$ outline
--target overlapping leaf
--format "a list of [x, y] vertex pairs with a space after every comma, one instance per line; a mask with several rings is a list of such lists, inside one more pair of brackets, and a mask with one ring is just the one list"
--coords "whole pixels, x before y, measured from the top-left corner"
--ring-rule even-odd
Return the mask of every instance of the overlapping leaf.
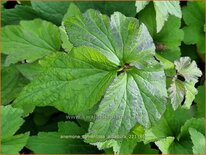
[[205, 3], [204, 1], [200, 1], [198, 2], [188, 2], [186, 7], [183, 8], [183, 18], [186, 24], [186, 27], [183, 28], [184, 32], [184, 42], [187, 44], [197, 44], [198, 52], [202, 54], [205, 53]]
[[49, 64], [48, 70], [44, 72], [42, 76], [28, 85], [20, 95], [15, 101], [15, 106], [19, 107], [23, 107], [27, 105], [46, 106], [48, 105], [53, 106], [62, 111], [71, 114], [77, 114], [82, 111], [92, 108], [101, 98], [107, 87], [113, 79], [115, 75], [114, 69], [116, 65], [107, 60], [105, 56], [93, 49], [84, 47], [80, 47], [71, 51], [69, 55], [65, 54], [59, 54], [51, 56], [46, 62]]
[[36, 11], [41, 13], [41, 15], [44, 19], [48, 19], [47, 20], [52, 22], [57, 25], [61, 25], [61, 22], [63, 18], [65, 13], [66, 13], [68, 8], [70, 4], [70, 2], [63, 1], [59, 2], [51, 2], [31, 1], [32, 8]]
[[[27, 106], [45, 106], [49, 105], [55, 107], [61, 111], [71, 114], [79, 114], [92, 108], [103, 97], [96, 115], [99, 119], [90, 125], [90, 131], [94, 130], [94, 132], [89, 132], [88, 135], [102, 135], [106, 137], [104, 141], [114, 135], [127, 135], [134, 126], [139, 123], [145, 127], [147, 127], [159, 120], [165, 109], [166, 96], [167, 96], [166, 90], [165, 77], [163, 68], [154, 58], [155, 53], [154, 49], [154, 45], [148, 31], [144, 25], [139, 25], [138, 21], [134, 18], [127, 17], [117, 12], [112, 15], [110, 20], [107, 16], [100, 14], [98, 11], [90, 10], [83, 15], [79, 14], [75, 16], [69, 17], [64, 21], [64, 25], [68, 34], [69, 40], [75, 47], [67, 54], [57, 54], [41, 63], [48, 69], [42, 75], [27, 86], [16, 100], [14, 106], [23, 108]], [[97, 140], [93, 140], [88, 137], [88, 142], [97, 142]], [[76, 47], [78, 46], [90, 46], [88, 47]], [[104, 118], [105, 115], [110, 118]], [[106, 90], [105, 96], [103, 96]]]
[[179, 58], [180, 56], [181, 55], [179, 45], [180, 47], [181, 42], [183, 39], [183, 30], [180, 29], [181, 23], [181, 19], [178, 18], [174, 16], [169, 16], [167, 21], [165, 23], [161, 30], [157, 34], [156, 30], [155, 15], [154, 17], [155, 11], [154, 7], [151, 2], [150, 4], [145, 7], [142, 11], [138, 13], [138, 19], [147, 26], [148, 29], [153, 39], [156, 46], [156, 48], [157, 54], [158, 54], [167, 59], [171, 61], [173, 61]]
[[145, 142], [149, 142], [153, 141], [159, 148], [164, 154], [186, 153], [191, 154], [192, 152], [192, 143], [189, 131], [190, 128], [194, 128], [198, 130], [200, 133], [204, 133], [204, 119], [202, 118], [197, 119], [195, 118], [190, 119], [192, 117], [190, 112], [186, 110], [179, 108], [175, 111], [170, 107], [167, 107], [167, 111], [164, 114], [159, 123], [150, 129], [146, 131], [145, 138]]
[[26, 147], [33, 151], [34, 153], [39, 154], [49, 154], [58, 153], [62, 154], [73, 153], [93, 153], [97, 151], [98, 150], [94, 147], [83, 142], [81, 137], [86, 131], [83, 127], [78, 127], [75, 123], [71, 122], [61, 122], [59, 123], [58, 124], [58, 131], [56, 132], [41, 132], [36, 136], [31, 136], [28, 141], [28, 143]]
[[23, 123], [24, 122], [23, 118], [21, 118], [23, 114], [23, 110], [19, 109], [13, 108], [9, 105], [7, 106], [3, 106], [1, 107], [2, 113], [1, 132], [2, 130], [1, 144], [2, 146], [1, 153], [6, 154], [18, 154], [19, 152], [26, 144], [29, 136], [28, 133], [22, 134], [14, 135]]
[[2, 51], [3, 53], [8, 55], [6, 60], [6, 64], [8, 65], [12, 63], [15, 63], [19, 61], [25, 60], [28, 62], [32, 62], [49, 54], [53, 52], [59, 51], [61, 45], [59, 29], [54, 25], [48, 22], [38, 19], [36, 19], [32, 21], [22, 21], [21, 20], [20, 25], [11, 25], [7, 26], [2, 29]]
[[2, 16], [1, 23], [2, 21], [2, 26], [9, 25], [15, 25], [19, 24], [21, 20], [32, 20], [36, 18], [43, 18], [41, 17], [40, 17], [40, 13], [39, 13], [31, 8], [32, 7], [26, 6], [17, 5], [16, 7], [11, 9], [7, 9], [3, 10], [1, 16]]
[[190, 127], [189, 132], [191, 136], [192, 141], [194, 146], [193, 147], [193, 153], [196, 154], [205, 154], [205, 137], [202, 133], [197, 131], [196, 129], [191, 128]]
[[127, 64], [128, 63], [133, 62], [134, 56], [142, 63], [146, 60], [143, 58], [154, 54], [154, 46], [152, 43], [152, 39], [149, 34], [145, 26], [143, 25], [139, 26], [138, 21], [134, 18], [126, 17], [120, 13], [116, 12], [111, 16], [111, 20], [106, 16], [97, 11], [89, 10], [83, 16], [79, 15], [75, 17], [66, 19], [64, 22], [65, 27], [69, 37], [69, 39], [74, 46], [87, 46], [95, 48], [105, 55], [110, 60], [115, 63], [122, 66], [125, 60]]
[[15, 99], [23, 88], [28, 82], [28, 80], [24, 78], [21, 74], [16, 68], [15, 66], [8, 66], [10, 67], [5, 67], [3, 68], [1, 73], [2, 75], [1, 84], [2, 82], [1, 89], [1, 100], [3, 105], [7, 105], [8, 104]]
[[[94, 10], [88, 10], [83, 16], [79, 15], [76, 17], [66, 19], [64, 23], [67, 32], [71, 43], [75, 46], [79, 46], [83, 45], [90, 46], [97, 49], [111, 61], [121, 66], [120, 71], [124, 71], [125, 64], [128, 64], [132, 66], [131, 70], [127, 74], [123, 74], [116, 78], [108, 89], [104, 98], [100, 104], [99, 108], [96, 114], [98, 118], [90, 128], [90, 132], [87, 136], [97, 135], [109, 137], [113, 135], [126, 135], [137, 122], [147, 127], [158, 119], [164, 111], [164, 104], [159, 102], [165, 102], [163, 99], [166, 94], [164, 90], [165, 85], [159, 81], [164, 81], [164, 74], [161, 70], [162, 67], [152, 58], [154, 55], [154, 45], [152, 44], [152, 40], [147, 31], [144, 25], [139, 26], [139, 24], [137, 20], [133, 18], [128, 18], [121, 14], [116, 12], [111, 16], [111, 20], [107, 17]], [[90, 139], [89, 141], [92, 142], [99, 141]], [[154, 112], [147, 112], [150, 108]], [[104, 119], [104, 115], [110, 117]], [[79, 37], [74, 38], [74, 34]], [[124, 120], [129, 119], [128, 123]], [[146, 81], [143, 77], [148, 78]], [[110, 112], [115, 109], [115, 112]], [[151, 99], [148, 98], [149, 95]]]
[[[183, 17], [182, 16], [182, 15], [180, 7], [179, 2], [171, 1], [153, 1], [154, 6], [156, 15], [156, 26], [157, 24], [156, 28], [157, 32], [161, 32], [160, 31], [164, 25], [165, 21], [167, 21], [167, 20], [169, 16], [169, 15], [173, 15], [179, 18]], [[143, 9], [144, 9], [144, 7], [150, 2], [140, 1], [136, 1], [136, 5], [135, 3], [137, 10], [136, 8], [137, 13]]]

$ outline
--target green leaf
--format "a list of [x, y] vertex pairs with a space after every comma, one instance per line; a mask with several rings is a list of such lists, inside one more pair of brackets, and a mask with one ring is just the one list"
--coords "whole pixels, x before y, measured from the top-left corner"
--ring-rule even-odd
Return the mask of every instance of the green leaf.
[[146, 143], [154, 141], [157, 141], [163, 138], [170, 137], [176, 137], [179, 135], [181, 127], [186, 121], [192, 117], [190, 113], [187, 110], [180, 108], [174, 111], [172, 107], [169, 105], [168, 105], [165, 112], [159, 122], [155, 125], [149, 129], [145, 131], [145, 141]]
[[3, 28], [2, 29], [2, 51], [3, 53], [8, 55], [6, 62], [7, 65], [21, 61], [26, 59], [27, 62], [32, 62], [49, 54], [53, 52], [59, 51], [60, 49], [61, 42], [60, 41], [60, 35], [58, 27], [48, 22], [38, 19], [36, 19], [32, 21], [22, 21], [21, 20], [20, 25], [14, 26], [7, 26]]
[[3, 68], [1, 74], [2, 72], [2, 76], [1, 83], [2, 83], [1, 90], [1, 94], [2, 104], [5, 105], [9, 104], [11, 102], [17, 97], [19, 93], [28, 82], [29, 81], [25, 79], [16, 68], [15, 66], [8, 66], [10, 67], [5, 67]]
[[172, 1], [160, 1], [162, 2], [157, 1], [155, 3], [154, 1], [154, 6], [156, 13], [156, 18], [157, 28], [157, 32], [161, 32], [160, 31], [162, 28], [165, 22], [166, 21], [167, 21], [169, 15], [173, 15], [179, 18], [183, 17], [182, 16], [181, 7], [180, 9], [179, 0], [178, 2]]
[[114, 154], [112, 153], [118, 154], [120, 150], [120, 147], [119, 142], [113, 139], [110, 140], [108, 140], [104, 142], [100, 142], [92, 143], [90, 144], [93, 145], [98, 146], [96, 147], [100, 150], [104, 150], [103, 149], [105, 150], [111, 148], [112, 148], [112, 151], [108, 153], [111, 154], [109, 153]]
[[21, 149], [26, 145], [29, 137], [29, 134], [27, 133], [23, 134], [21, 134], [13, 136], [2, 141], [2, 153], [5, 154], [18, 154]]
[[[163, 154], [181, 154], [179, 153], [191, 154], [192, 152], [192, 142], [190, 138], [189, 131], [192, 128], [196, 129], [201, 132], [199, 133], [204, 133], [204, 118], [199, 119], [191, 118], [193, 119], [188, 119], [184, 124], [183, 126], [183, 123], [180, 131], [178, 135], [171, 137], [169, 136], [160, 140], [154, 143], [159, 147]], [[203, 144], [201, 141], [201, 145]], [[176, 121], [178, 121], [177, 119]], [[182, 115], [181, 116], [182, 118]]]
[[182, 29], [180, 29], [181, 23], [181, 19], [178, 18], [174, 16], [169, 16], [167, 21], [165, 23], [160, 32], [159, 31], [157, 34], [156, 29], [155, 15], [154, 17], [155, 12], [154, 7], [151, 2], [150, 4], [146, 6], [146, 8], [139, 13], [138, 14], [138, 18], [142, 24], [143, 22], [147, 27], [153, 39], [156, 46], [156, 52], [161, 56], [171, 61], [173, 61], [179, 58], [180, 56], [181, 55], [179, 46], [181, 45], [181, 42], [183, 39], [184, 34]]
[[[144, 136], [144, 128], [140, 125], [136, 125], [132, 131], [126, 136], [115, 136], [113, 137], [114, 139], [107, 140], [103, 142], [89, 143], [92, 145], [93, 145], [97, 146], [99, 150], [100, 150], [104, 149], [106, 153], [123, 154], [129, 154], [133, 153], [134, 149], [136, 148], [137, 142], [142, 141], [142, 140]], [[134, 133], [135, 131], [135, 135]], [[137, 148], [136, 150], [138, 150]], [[110, 149], [111, 148], [113, 149]]]
[[[164, 90], [164, 86], [160, 82], [164, 76], [156, 64], [156, 72], [152, 71], [147, 69], [138, 72], [135, 68], [133, 72], [127, 74], [123, 74], [117, 77], [110, 86], [107, 91], [103, 99], [100, 104], [99, 108], [96, 113], [98, 119], [90, 125], [89, 132], [86, 136], [86, 141], [91, 142], [100, 141], [106, 139], [112, 139], [113, 136], [119, 136], [119, 137], [127, 135], [131, 129], [135, 126], [135, 124], [139, 123], [145, 127], [149, 127], [153, 123], [157, 121], [161, 116], [165, 109], [165, 105], [163, 103], [166, 101], [163, 99], [166, 95]], [[106, 138], [101, 139], [89, 138], [94, 137], [102, 136]], [[141, 83], [146, 83], [142, 86]]]
[[194, 101], [197, 103], [197, 115], [196, 113], [197, 117], [204, 117], [205, 115], [205, 85], [201, 85], [203, 86], [199, 86], [198, 89], [197, 87], [198, 93], [196, 96]]
[[192, 145], [191, 141], [186, 141], [182, 140], [184, 141], [175, 141], [170, 145], [169, 150], [168, 149], [169, 154], [192, 154]]
[[131, 1], [123, 1], [119, 2], [111, 1], [88, 1], [90, 2], [84, 1], [85, 2], [78, 1], [80, 2], [75, 2], [75, 3], [80, 9], [83, 12], [87, 11], [89, 9], [93, 9], [98, 10], [102, 13], [105, 14], [110, 15], [117, 11], [122, 13], [127, 16], [132, 17], [134, 17], [136, 14], [135, 6], [135, 2]]
[[196, 89], [194, 84], [192, 83], [185, 83], [185, 92], [186, 90], [185, 98], [186, 98], [184, 103], [182, 107], [188, 109], [191, 107], [192, 103], [195, 98], [195, 95], [199, 94], [198, 93], [197, 89]]
[[[89, 10], [85, 14], [76, 16], [76, 17], [65, 19], [64, 23], [69, 39], [74, 46], [82, 46], [82, 45], [91, 47], [95, 48], [105, 55], [111, 61], [119, 65], [123, 65], [123, 63], [128, 63], [133, 62], [135, 58], [139, 58], [140, 63], [144, 62], [146, 57], [154, 54], [154, 46], [152, 43], [152, 39], [147, 31], [146, 27], [142, 24], [141, 26], [135, 18], [127, 17], [118, 12], [116, 12], [112, 15], [110, 20], [107, 16], [103, 15], [97, 11]], [[138, 52], [138, 53], [135, 51], [145, 51], [143, 52]], [[78, 37], [72, 37], [76, 35]], [[134, 42], [133, 40], [139, 40]], [[144, 39], [147, 38], [147, 40]]]
[[[118, 139], [105, 140], [107, 141], [102, 142], [90, 143], [93, 145], [98, 146], [96, 147], [100, 150], [112, 148], [112, 153], [117, 154], [129, 154], [133, 153], [133, 151], [136, 145], [137, 145], [137, 141], [139, 141], [134, 137], [135, 138], [130, 137], [132, 138], [124, 137], [126, 138], [115, 137]], [[132, 134], [131, 136], [133, 136]]]
[[179, 139], [188, 139], [190, 138], [189, 133], [189, 128], [193, 128], [197, 130], [203, 134], [204, 134], [205, 130], [205, 129], [204, 123], [205, 124], [204, 120], [205, 122], [204, 118], [194, 118], [187, 120], [183, 126], [181, 128], [181, 132], [178, 136]]
[[20, 109], [13, 108], [10, 105], [6, 106], [2, 106], [2, 124], [1, 129], [2, 139], [1, 144], [2, 142], [2, 148], [1, 153], [6, 154], [18, 154], [21, 149], [26, 145], [29, 135], [27, 134], [29, 133], [25, 134], [14, 135], [23, 123], [24, 121], [22, 117], [23, 111]]
[[[65, 19], [64, 24], [70, 41], [75, 47], [68, 53], [61, 53], [51, 56], [44, 61], [39, 62], [44, 66], [45, 70], [40, 77], [33, 81], [26, 87], [15, 101], [14, 106], [23, 108], [24, 110], [26, 106], [54, 106], [59, 110], [72, 115], [80, 114], [91, 109], [100, 101], [99, 109], [96, 111], [97, 118], [90, 126], [90, 131], [94, 129], [94, 133], [90, 132], [86, 135], [91, 135], [106, 136], [106, 139], [96, 140], [88, 139], [90, 143], [100, 142], [112, 139], [111, 136], [126, 136], [137, 123], [147, 128], [158, 121], [165, 110], [166, 99], [167, 95], [166, 86], [166, 80], [163, 68], [159, 62], [155, 60], [155, 56], [154, 45], [151, 37], [144, 24], [139, 25], [138, 19], [125, 16], [118, 12], [114, 13], [110, 18], [97, 12], [99, 11], [90, 10], [83, 15], [79, 14]], [[110, 118], [101, 117], [106, 115]], [[88, 47], [77, 47], [79, 46], [90, 46]]]
[[[153, 1], [155, 11], [156, 15], [156, 23], [157, 27], [156, 28], [157, 33], [160, 32], [160, 31], [164, 25], [165, 21], [167, 21], [169, 16], [169, 15], [173, 15], [179, 18], [183, 17], [182, 16], [181, 9], [179, 3], [180, 2], [168, 1], [163, 1], [159, 2], [157, 1]], [[146, 2], [136, 1], [137, 13], [143, 9], [147, 3]]]
[[120, 149], [118, 153], [121, 154], [133, 154], [133, 152], [137, 145], [137, 140], [138, 142], [137, 136], [134, 135], [134, 134], [130, 134], [126, 137], [128, 138], [123, 139], [121, 143], [120, 141]]
[[70, 2], [63, 1], [59, 2], [47, 2], [35, 1], [31, 1], [32, 8], [37, 11], [41, 13], [43, 18], [48, 20], [49, 21], [50, 21], [59, 26], [60, 25], [61, 25], [62, 20], [70, 4]]
[[177, 109], [184, 99], [185, 95], [185, 90], [184, 86], [180, 80], [177, 80], [175, 81], [171, 84], [169, 90], [168, 88], [169, 95], [170, 93], [169, 97], [171, 98], [171, 103], [174, 109]]
[[26, 6], [16, 5], [16, 7], [12, 9], [6, 9], [2, 11], [2, 16], [1, 23], [2, 21], [2, 26], [9, 25], [15, 25], [19, 24], [21, 20], [33, 20], [33, 19], [41, 17], [40, 13], [37, 12], [31, 8], [32, 7]]
[[145, 143], [151, 142], [155, 142], [156, 144], [162, 152], [164, 154], [182, 154], [180, 153], [191, 154], [192, 152], [192, 143], [190, 138], [188, 128], [193, 127], [204, 133], [204, 119], [196, 119], [192, 118], [192, 114], [187, 110], [185, 110], [179, 107], [178, 109], [174, 111], [172, 107], [169, 104], [166, 111], [160, 120], [159, 123], [154, 126], [148, 130], [146, 130], [145, 139]]
[[167, 137], [165, 138], [160, 140], [154, 143], [156, 144], [163, 154], [169, 154], [169, 152], [170, 154], [169, 149], [171, 145], [174, 141], [175, 137]]
[[33, 151], [36, 154], [52, 154], [56, 153], [60, 154], [77, 153], [93, 153], [98, 151], [93, 147], [92, 146], [87, 144], [82, 141], [81, 136], [87, 131], [82, 128], [83, 127], [78, 127], [75, 123], [71, 122], [61, 122], [58, 124], [58, 128], [59, 128], [57, 132], [39, 132], [37, 136], [31, 136], [28, 141], [28, 143], [26, 147]]
[[[174, 62], [177, 73], [176, 76], [173, 77], [173, 81], [170, 86], [168, 90], [170, 99], [171, 99], [171, 104], [172, 104], [174, 109], [177, 109], [178, 106], [182, 104], [184, 108], [189, 109], [192, 103], [195, 98], [195, 96], [198, 92], [195, 87], [195, 85], [198, 81], [198, 77], [199, 77], [203, 74], [197, 66], [196, 62], [194, 61], [191, 62], [191, 59], [188, 57], [181, 57], [180, 59]], [[183, 80], [178, 80], [179, 76], [183, 78], [185, 79]], [[185, 99], [184, 103], [182, 103], [184, 99], [185, 97]]]
[[71, 3], [65, 15], [64, 16], [63, 21], [67, 18], [76, 16], [77, 15], [81, 14], [81, 12], [79, 8], [73, 3]]
[[138, 13], [143, 9], [147, 6], [146, 5], [150, 4], [149, 3], [149, 1], [140, 1], [135, 3], [136, 9], [137, 14]]
[[150, 144], [138, 143], [137, 144], [133, 152], [133, 154], [159, 154], [159, 151], [155, 149], [151, 148]]
[[15, 65], [18, 71], [25, 77], [29, 80], [32, 81], [34, 79], [43, 72], [43, 69], [40, 64], [36, 63], [24, 63], [26, 64], [21, 64]]
[[193, 148], [193, 153], [196, 154], [204, 154], [206, 153], [205, 150], [205, 136], [203, 134], [192, 128], [189, 128], [189, 132], [194, 146], [193, 146], [192, 150]]
[[62, 44], [63, 49], [67, 52], [70, 52], [72, 50], [73, 46], [69, 40], [69, 39], [65, 30], [65, 27], [64, 26], [60, 26], [60, 28], [59, 26], [60, 32]]
[[184, 43], [187, 44], [197, 44], [198, 52], [202, 54], [205, 53], [205, 32], [204, 28], [205, 22], [205, 3], [204, 1], [201, 1], [197, 2], [188, 2], [186, 7], [183, 8], [183, 18], [186, 25], [183, 29], [185, 34], [184, 37]]
[[[5, 139], [14, 135], [15, 133], [20, 127], [23, 123], [24, 122], [23, 118], [21, 118], [23, 111], [21, 109], [13, 108], [11, 108], [13, 107], [9, 105], [7, 106], [2, 106], [2, 135], [3, 137], [1, 138]], [[10, 121], [7, 121], [8, 120]]]
[[72, 50], [69, 54], [60, 54], [51, 56], [46, 62], [51, 66], [47, 69], [39, 78], [35, 80], [24, 89], [16, 100], [14, 106], [22, 108], [26, 106], [53, 106], [62, 111], [66, 113], [73, 114], [77, 114], [83, 111], [85, 111], [93, 107], [101, 98], [105, 91], [107, 87], [113, 79], [115, 75], [114, 69], [116, 65], [107, 60], [105, 56], [93, 49], [85, 47], [81, 47]]

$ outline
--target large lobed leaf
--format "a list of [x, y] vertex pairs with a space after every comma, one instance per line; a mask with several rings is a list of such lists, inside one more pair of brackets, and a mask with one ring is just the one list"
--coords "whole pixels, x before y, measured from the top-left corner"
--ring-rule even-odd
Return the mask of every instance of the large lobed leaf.
[[138, 21], [134, 18], [129, 17], [125, 17], [123, 14], [116, 12], [111, 16], [111, 19], [97, 11], [89, 10], [85, 14], [76, 16], [72, 18], [65, 19], [64, 24], [69, 37], [69, 39], [74, 46], [87, 46], [95, 48], [113, 62], [119, 65], [123, 65], [124, 62], [128, 63], [132, 62], [135, 56], [141, 63], [145, 61], [144, 57], [154, 55], [154, 46], [152, 42], [152, 39], [149, 34], [146, 28], [143, 24], [140, 26]]
[[[155, 59], [155, 48], [151, 37], [145, 25], [139, 23], [135, 18], [127, 17], [116, 11], [110, 18], [97, 11], [90, 10], [82, 15], [79, 12], [78, 15], [65, 17], [64, 25], [67, 32], [69, 41], [73, 44], [74, 48], [67, 54], [59, 53], [49, 57], [41, 63], [44, 66], [45, 70], [40, 77], [33, 81], [22, 91], [20, 95], [15, 101], [14, 106], [23, 108], [28, 112], [27, 106], [53, 106], [66, 113], [73, 114], [79, 114], [91, 109], [94, 105], [101, 101], [98, 109], [96, 113], [96, 120], [90, 126], [89, 132], [86, 136], [98, 135], [102, 135], [106, 137], [102, 141], [113, 139], [112, 136], [127, 135], [134, 126], [138, 123], [147, 128], [152, 124], [159, 120], [165, 110], [165, 106], [167, 94], [165, 81], [165, 76], [163, 68]], [[89, 137], [87, 140], [92, 143], [99, 141], [99, 139], [93, 139]], [[108, 116], [108, 118], [103, 117]]]

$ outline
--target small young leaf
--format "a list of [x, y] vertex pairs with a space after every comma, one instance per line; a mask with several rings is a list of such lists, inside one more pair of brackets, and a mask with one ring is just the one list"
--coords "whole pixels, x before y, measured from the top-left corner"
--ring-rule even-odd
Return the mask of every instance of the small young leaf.
[[198, 77], [201, 77], [202, 76], [202, 72], [201, 71], [197, 66], [196, 62], [194, 61], [191, 62], [191, 59], [188, 57], [181, 57], [179, 60], [174, 62], [175, 66], [176, 69], [179, 74], [184, 77], [187, 82], [192, 82], [197, 83], [198, 81]]
[[[177, 74], [173, 79], [173, 81], [168, 90], [170, 99], [171, 99], [171, 104], [172, 104], [174, 109], [177, 109], [178, 106], [182, 104], [184, 108], [189, 109], [192, 103], [195, 98], [195, 96], [198, 93], [195, 87], [195, 85], [198, 81], [198, 77], [199, 77], [203, 74], [197, 66], [195, 61], [190, 62], [192, 61], [191, 60], [189, 57], [181, 57], [180, 59], [174, 62], [177, 73]], [[178, 79], [178, 75], [179, 76], [184, 79]], [[182, 103], [184, 99], [185, 97], [185, 99], [184, 103]]]

